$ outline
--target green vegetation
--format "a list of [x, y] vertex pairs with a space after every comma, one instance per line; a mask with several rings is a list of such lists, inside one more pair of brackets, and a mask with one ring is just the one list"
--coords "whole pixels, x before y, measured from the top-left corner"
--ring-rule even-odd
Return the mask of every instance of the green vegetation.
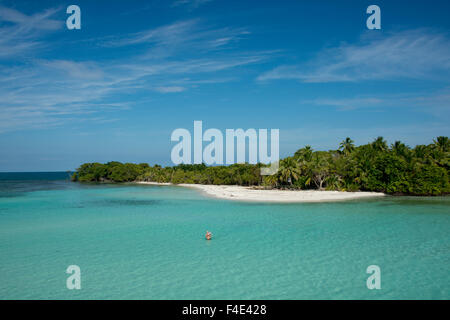
[[352, 191], [377, 191], [392, 194], [425, 195], [440, 195], [450, 193], [449, 171], [450, 167], [450, 142], [448, 138], [440, 136], [429, 145], [419, 145], [412, 149], [399, 141], [397, 141], [389, 147], [386, 141], [381, 137], [366, 145], [356, 146], [349, 137], [341, 143], [338, 150], [322, 151], [315, 151], [309, 146], [299, 149], [293, 156], [280, 160], [280, 166], [277, 174], [270, 176], [260, 176], [260, 168], [264, 165], [239, 164], [209, 167], [203, 164], [189, 165], [184, 164], [172, 167], [163, 167], [156, 165], [110, 162], [105, 164], [95, 163], [87, 163], [80, 166], [72, 177], [72, 181], [89, 182], [122, 182], [143, 181], [201, 184], [257, 186], [273, 188], [310, 189]]

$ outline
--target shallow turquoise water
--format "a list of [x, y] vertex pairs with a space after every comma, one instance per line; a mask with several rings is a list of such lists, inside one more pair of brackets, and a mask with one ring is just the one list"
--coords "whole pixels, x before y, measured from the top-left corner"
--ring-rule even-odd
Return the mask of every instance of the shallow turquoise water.
[[[195, 190], [181, 187], [118, 185], [84, 185], [57, 180], [53, 181], [0, 182], [0, 299], [305, 299], [450, 299], [450, 198], [388, 198], [377, 200], [306, 204], [256, 204], [232, 202], [207, 198]], [[72, 263], [81, 267], [82, 290], [67, 290], [65, 269]], [[366, 267], [374, 264], [381, 267], [381, 290], [368, 290], [366, 286]], [[204, 234], [207, 229], [214, 233], [213, 241], [204, 241]]]

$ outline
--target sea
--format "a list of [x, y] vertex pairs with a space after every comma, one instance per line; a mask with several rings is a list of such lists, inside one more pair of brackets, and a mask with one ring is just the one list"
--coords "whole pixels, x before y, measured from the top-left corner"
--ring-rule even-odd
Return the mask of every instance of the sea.
[[[212, 198], [195, 189], [175, 186], [157, 186], [126, 184], [71, 183], [68, 172], [42, 172], [38, 173], [0, 173], [0, 299], [297, 299], [450, 299], [450, 197], [388, 197], [374, 199], [316, 203], [285, 204], [238, 202]], [[73, 288], [73, 265], [78, 268], [79, 289]], [[211, 241], [204, 240], [207, 229], [214, 235]]]

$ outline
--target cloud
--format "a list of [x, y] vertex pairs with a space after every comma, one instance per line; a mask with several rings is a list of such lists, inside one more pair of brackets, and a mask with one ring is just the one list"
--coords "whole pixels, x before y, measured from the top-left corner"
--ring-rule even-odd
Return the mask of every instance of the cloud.
[[176, 93], [181, 92], [186, 90], [186, 88], [178, 86], [169, 86], [167, 87], [156, 87], [155, 90], [161, 93]]
[[56, 30], [60, 28], [63, 24], [61, 21], [49, 19], [56, 13], [61, 9], [56, 8], [48, 9], [40, 13], [28, 16], [16, 10], [0, 6], [0, 21], [6, 22], [10, 22], [15, 24], [14, 30], [17, 32], [20, 31], [20, 32], [40, 30]]
[[154, 64], [150, 63], [146, 64], [145, 61], [138, 61], [135, 63], [126, 63], [122, 65], [117, 65], [117, 68], [127, 71], [135, 77], [141, 77], [159, 75], [163, 74], [167, 75], [182, 74], [190, 74], [211, 73], [246, 65], [262, 62], [268, 57], [261, 53], [260, 54], [250, 55], [238, 55], [226, 57], [189, 59], [174, 61], [155, 62]]
[[144, 52], [141, 58], [154, 59], [163, 59], [173, 57], [182, 53], [183, 56], [204, 54], [207, 53], [216, 53], [221, 50], [228, 49], [234, 44], [246, 38], [251, 33], [243, 28], [227, 28], [229, 27], [218, 28], [204, 25], [197, 19], [178, 21], [170, 24], [134, 33], [101, 39], [97, 39], [96, 42], [105, 47], [116, 47], [139, 46]]
[[366, 109], [371, 108], [371, 109], [400, 108], [405, 108], [435, 115], [441, 118], [450, 116], [450, 88], [444, 88], [444, 89], [425, 94], [415, 93], [408, 93], [392, 95], [362, 96], [347, 98], [321, 98], [310, 100], [305, 100], [300, 103], [305, 104], [310, 104], [314, 105], [335, 107], [341, 111], [348, 111], [365, 108]]
[[353, 98], [321, 98], [309, 101], [305, 101], [302, 103], [309, 103], [322, 106], [331, 106], [336, 107], [340, 110], [352, 110], [361, 108], [381, 106], [386, 100], [376, 97], [363, 97], [365, 98], [358, 97]]
[[145, 43], [161, 45], [175, 44], [186, 41], [186, 35], [189, 39], [190, 30], [191, 31], [196, 23], [195, 19], [177, 22], [172, 24], [130, 34], [120, 38], [104, 42], [104, 46], [125, 46]]
[[[181, 92], [199, 86], [239, 80], [237, 68], [262, 62], [268, 59], [270, 52], [240, 52], [236, 50], [230, 51], [230, 44], [241, 40], [250, 33], [242, 29], [206, 27], [198, 20], [190, 20], [175, 22], [171, 24], [118, 37], [100, 39], [102, 45], [96, 49], [112, 51], [111, 47], [129, 47], [129, 53], [114, 58], [78, 61], [74, 59], [56, 57], [51, 59], [37, 57], [40, 52], [30, 50], [28, 58], [11, 63], [10, 55], [15, 51], [25, 52], [25, 48], [50, 45], [43, 40], [47, 32], [58, 30], [58, 24], [50, 18], [58, 9], [49, 10], [29, 16], [12, 9], [1, 11], [0, 20], [13, 24], [13, 30], [20, 35], [19, 41], [14, 43], [12, 52], [8, 46], [8, 61], [0, 60], [0, 110], [0, 132], [53, 127], [89, 121], [99, 123], [122, 118], [117, 113], [149, 100], [149, 96], [156, 92], [165, 94]], [[0, 43], [0, 49], [10, 43], [2, 39]], [[142, 46], [145, 51], [136, 53], [135, 46]], [[37, 22], [42, 23], [37, 31], [32, 28]], [[0, 25], [0, 32], [6, 32], [7, 27]], [[232, 78], [226, 71], [234, 69]], [[127, 99], [132, 95], [133, 101]]]
[[[110, 112], [128, 109], [129, 105], [125, 102], [118, 103], [110, 95], [119, 90], [110, 74], [104, 74], [100, 66], [92, 62], [77, 62], [66, 60], [49, 60], [38, 59], [24, 65], [0, 69], [0, 96], [2, 96], [0, 103], [1, 112], [0, 117], [0, 132], [61, 126], [71, 122], [93, 121], [100, 118], [106, 120]], [[120, 90], [127, 90], [127, 86], [125, 85]]]
[[28, 16], [16, 10], [0, 6], [0, 59], [10, 58], [22, 55], [35, 49], [42, 47], [43, 43], [40, 39], [46, 34], [63, 28], [63, 21], [51, 19], [52, 16], [60, 10], [59, 8], [48, 9], [42, 12]]
[[185, 6], [189, 7], [190, 9], [194, 9], [204, 4], [211, 2], [213, 0], [177, 0], [173, 2], [172, 7]]
[[77, 62], [66, 60], [54, 60], [50, 61], [42, 61], [41, 64], [42, 67], [46, 67], [52, 70], [52, 71], [59, 72], [66, 77], [70, 78], [87, 79], [101, 79], [104, 75], [103, 71], [96, 64], [92, 62]]
[[261, 75], [256, 79], [263, 81], [282, 79], [294, 79], [303, 82], [340, 82], [374, 80], [393, 80], [409, 78], [415, 79], [430, 78], [439, 78], [447, 80], [450, 67], [450, 40], [447, 35], [433, 32], [429, 30], [420, 29], [377, 36], [364, 35], [357, 45], [345, 44], [323, 50], [312, 60], [300, 65], [283, 65]]

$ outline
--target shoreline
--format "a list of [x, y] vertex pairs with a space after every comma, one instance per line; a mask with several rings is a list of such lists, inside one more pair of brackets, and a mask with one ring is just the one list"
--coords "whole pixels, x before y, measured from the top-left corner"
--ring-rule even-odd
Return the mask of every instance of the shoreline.
[[206, 195], [216, 198], [229, 200], [240, 201], [276, 203], [291, 203], [314, 202], [337, 201], [372, 198], [386, 196], [386, 194], [377, 192], [354, 192], [332, 191], [306, 190], [280, 190], [272, 189], [268, 190], [260, 189], [255, 189], [251, 187], [230, 185], [213, 185], [191, 184], [176, 184], [168, 183], [146, 182], [134, 182], [138, 184], [161, 186], [177, 186], [194, 188], [201, 191]]

